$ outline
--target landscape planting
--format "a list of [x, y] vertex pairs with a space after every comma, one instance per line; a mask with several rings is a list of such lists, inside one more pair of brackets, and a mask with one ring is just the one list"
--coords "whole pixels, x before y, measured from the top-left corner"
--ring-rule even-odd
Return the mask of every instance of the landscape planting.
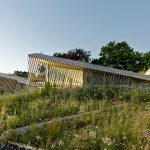
[[[37, 148], [48, 149], [106, 149], [114, 150], [127, 149], [144, 149], [148, 150], [150, 147], [150, 90], [128, 89], [117, 87], [104, 86], [94, 87], [91, 86], [82, 88], [71, 88], [61, 89], [53, 88], [46, 84], [45, 88], [31, 92], [26, 91], [14, 94], [5, 94], [0, 96], [0, 125], [1, 143], [8, 141], [26, 144]], [[13, 129], [19, 128], [29, 126], [30, 128], [24, 132], [19, 133], [15, 133]], [[5, 139], [3, 135], [6, 131], [10, 131]], [[46, 122], [40, 128], [37, 124]]]

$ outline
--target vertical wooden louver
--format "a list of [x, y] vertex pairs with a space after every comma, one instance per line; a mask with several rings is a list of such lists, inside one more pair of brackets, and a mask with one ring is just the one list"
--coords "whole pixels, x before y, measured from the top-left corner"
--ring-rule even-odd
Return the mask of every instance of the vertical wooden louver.
[[129, 87], [150, 87], [150, 78], [143, 76], [139, 74], [128, 71], [121, 70], [108, 67], [101, 66], [89, 64], [87, 63], [79, 62], [66, 59], [58, 58], [41, 54], [30, 54], [28, 59], [29, 85], [35, 87], [42, 87], [46, 84], [44, 83], [50, 81], [48, 82], [52, 85], [50, 86], [63, 87], [76, 87], [90, 85], [102, 85], [106, 84], [109, 85], [113, 85]]

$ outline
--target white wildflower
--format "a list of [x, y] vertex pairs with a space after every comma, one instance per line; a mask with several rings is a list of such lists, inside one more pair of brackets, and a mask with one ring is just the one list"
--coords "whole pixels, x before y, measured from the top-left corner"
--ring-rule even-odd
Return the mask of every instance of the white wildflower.
[[96, 132], [92, 130], [89, 132], [89, 136], [92, 137], [96, 137]]
[[145, 107], [146, 110], [149, 110], [150, 108], [150, 107]]
[[100, 127], [97, 126], [94, 128], [98, 129]]
[[42, 138], [40, 136], [36, 136], [37, 141], [38, 140]]
[[52, 149], [55, 148], [55, 144], [52, 144], [51, 147]]
[[112, 140], [110, 138], [106, 137], [105, 138], [101, 138], [104, 144], [111, 145], [112, 144]]
[[59, 146], [63, 146], [64, 144], [64, 142], [63, 141], [59, 141], [58, 144]]
[[76, 134], [73, 136], [77, 138], [80, 136]]

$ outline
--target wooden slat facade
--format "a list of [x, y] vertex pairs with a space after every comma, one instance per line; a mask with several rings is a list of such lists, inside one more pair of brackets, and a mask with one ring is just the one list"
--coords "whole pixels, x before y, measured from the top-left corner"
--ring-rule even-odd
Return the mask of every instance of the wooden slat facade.
[[[89, 64], [90, 67], [88, 67], [88, 64], [81, 62], [80, 66], [80, 62], [72, 61], [65, 59], [60, 58], [62, 59], [57, 58], [50, 56], [50, 57], [40, 54], [38, 55], [30, 54], [28, 60], [29, 83], [30, 86], [37, 87], [43, 87], [45, 83], [45, 82], [49, 81], [52, 86], [61, 87], [70, 87], [70, 86], [74, 87], [78, 86], [95, 85], [105, 85], [103, 84], [112, 85], [116, 85], [129, 87], [150, 88], [150, 78], [146, 77], [147, 76], [142, 76], [138, 74], [127, 71], [118, 70], [118, 72], [117, 73], [117, 69], [109, 68], [106, 67], [106, 70], [105, 68], [100, 70], [98, 66]], [[41, 68], [44, 68], [43, 73]], [[131, 74], [135, 75], [134, 76], [134, 77], [130, 75]]]

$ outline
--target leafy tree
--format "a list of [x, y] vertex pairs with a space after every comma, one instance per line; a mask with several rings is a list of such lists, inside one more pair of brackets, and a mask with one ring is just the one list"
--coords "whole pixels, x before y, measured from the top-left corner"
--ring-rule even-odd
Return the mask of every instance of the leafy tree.
[[52, 55], [55, 57], [66, 58], [67, 56], [67, 54], [65, 53], [57, 53], [57, 52]]
[[79, 49], [81, 48], [77, 49], [73, 49], [68, 51], [67, 56], [68, 59], [80, 61], [89, 62], [90, 60], [90, 55], [91, 57], [90, 51], [86, 51], [83, 49]]
[[28, 78], [28, 72], [24, 71], [20, 71], [16, 70], [18, 71], [14, 71], [13, 75], [20, 76], [21, 77]]
[[101, 64], [99, 59], [96, 58], [90, 61], [92, 62], [90, 63], [98, 65]]
[[86, 50], [79, 48], [74, 49], [70, 50], [66, 53], [54, 53], [53, 56], [58, 57], [69, 59], [73, 60], [86, 62], [90, 62], [90, 55], [91, 57], [90, 51], [84, 51]]
[[143, 53], [142, 56], [142, 60], [143, 70], [145, 71], [150, 68], [150, 50], [149, 52]]
[[102, 47], [101, 50], [100, 55], [99, 53], [100, 58], [97, 60], [93, 60], [92, 63], [99, 64], [105, 66], [111, 67], [119, 69], [132, 71], [136, 72], [141, 70], [142, 68], [141, 59], [142, 61], [142, 54], [136, 51], [132, 48], [125, 42], [120, 42], [116, 43], [115, 41], [112, 41], [107, 44], [107, 45]]

